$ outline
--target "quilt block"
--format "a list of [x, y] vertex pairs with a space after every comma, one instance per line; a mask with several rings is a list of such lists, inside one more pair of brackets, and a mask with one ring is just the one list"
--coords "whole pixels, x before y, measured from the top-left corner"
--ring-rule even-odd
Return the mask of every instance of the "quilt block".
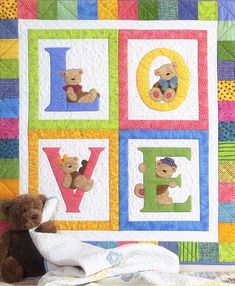
[[216, 65], [216, 24], [207, 22], [172, 23], [172, 28], [165, 22], [152, 23], [144, 22], [104, 22], [48, 21], [45, 28], [45, 22], [19, 20], [20, 61], [20, 193], [40, 193], [58, 198], [58, 206], [54, 218], [60, 230], [80, 230], [76, 234], [79, 239], [89, 241], [103, 240], [126, 241], [130, 240], [151, 241], [218, 241], [217, 155], [217, 142]]

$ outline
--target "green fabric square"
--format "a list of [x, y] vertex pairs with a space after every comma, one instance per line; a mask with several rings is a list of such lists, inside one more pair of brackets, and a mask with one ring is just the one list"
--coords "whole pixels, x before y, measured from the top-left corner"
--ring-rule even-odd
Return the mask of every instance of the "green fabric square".
[[60, 0], [58, 1], [57, 14], [57, 19], [66, 20], [70, 20], [77, 19], [78, 5], [78, 0]]
[[235, 41], [235, 21], [219, 21], [218, 24], [218, 41]]
[[19, 63], [18, 59], [0, 59], [0, 78], [4, 78], [8, 79], [19, 78]]
[[199, 261], [199, 250], [198, 243], [196, 242], [179, 242], [178, 245], [178, 254], [180, 262], [195, 262]]
[[235, 59], [235, 41], [218, 41], [217, 49], [218, 56], [218, 60], [225, 61], [234, 61]]
[[158, 5], [157, 0], [147, 0], [149, 1], [143, 0], [138, 0], [138, 12], [139, 20], [154, 20], [158, 19]]
[[19, 178], [19, 160], [17, 159], [0, 159], [0, 170], [1, 170], [0, 174], [0, 178], [7, 179], [13, 179]]
[[201, 20], [217, 20], [218, 18], [218, 5], [217, 1], [199, 1], [198, 4], [198, 19]]
[[158, 3], [158, 19], [161, 20], [174, 20], [178, 19], [178, 1], [176, 0], [169, 0], [167, 1], [163, 0], [159, 0]]
[[38, 0], [38, 19], [48, 19], [52, 20], [57, 19], [57, 0]]
[[235, 262], [235, 243], [220, 243], [219, 246], [219, 262]]
[[204, 242], [206, 243], [199, 243], [199, 261], [204, 262], [218, 262], [219, 260], [219, 248], [218, 243], [208, 243]]

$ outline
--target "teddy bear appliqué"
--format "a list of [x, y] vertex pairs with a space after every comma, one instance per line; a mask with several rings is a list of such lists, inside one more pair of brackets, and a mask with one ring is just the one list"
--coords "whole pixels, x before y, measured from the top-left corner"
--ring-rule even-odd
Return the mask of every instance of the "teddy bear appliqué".
[[63, 170], [64, 174], [62, 185], [64, 188], [68, 188], [73, 189], [80, 188], [85, 192], [90, 191], [94, 184], [94, 180], [90, 179], [83, 175], [88, 162], [86, 161], [88, 160], [82, 160], [81, 165], [83, 166], [81, 166], [78, 171], [78, 158], [76, 157], [69, 157], [66, 155], [64, 155], [63, 158], [58, 158], [58, 163], [60, 168]]
[[67, 95], [67, 102], [72, 103], [89, 103], [94, 102], [96, 98], [100, 96], [98, 92], [93, 88], [88, 91], [90, 92], [86, 92], [82, 90], [82, 86], [80, 85], [83, 72], [83, 69], [68, 69], [70, 70], [65, 70], [61, 72], [61, 76], [63, 77], [66, 84], [63, 88], [66, 91]]
[[152, 88], [149, 93], [151, 99], [157, 102], [163, 101], [167, 103], [172, 101], [175, 99], [178, 83], [178, 79], [176, 70], [177, 66], [174, 62], [169, 64], [165, 64], [163, 65], [159, 68], [154, 71], [155, 75], [160, 77], [160, 80], [154, 84]]

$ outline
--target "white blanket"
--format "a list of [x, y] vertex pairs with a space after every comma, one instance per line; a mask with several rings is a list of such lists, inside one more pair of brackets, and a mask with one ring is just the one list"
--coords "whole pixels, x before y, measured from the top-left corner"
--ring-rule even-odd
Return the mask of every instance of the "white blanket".
[[[48, 286], [51, 285], [80, 285], [90, 283], [90, 285], [121, 285], [119, 284], [145, 285], [213, 285], [209, 280], [181, 275], [179, 273], [179, 261], [177, 255], [160, 246], [152, 244], [130, 244], [111, 249], [105, 249], [82, 242], [76, 239], [76, 232], [59, 232], [55, 234], [39, 233], [32, 229], [30, 232], [32, 238], [39, 251], [45, 259], [48, 272], [40, 279], [38, 285]], [[52, 216], [58, 199], [52, 198], [46, 202], [43, 214], [43, 221], [48, 220]]]

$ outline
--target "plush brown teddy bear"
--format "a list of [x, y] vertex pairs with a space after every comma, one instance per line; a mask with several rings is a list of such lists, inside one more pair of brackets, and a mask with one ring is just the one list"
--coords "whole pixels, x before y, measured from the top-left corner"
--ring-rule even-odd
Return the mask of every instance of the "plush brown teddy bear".
[[39, 195], [35, 196], [29, 195], [20, 195], [14, 199], [5, 201], [1, 204], [1, 211], [5, 214], [11, 225], [11, 228], [0, 236], [0, 270], [3, 280], [9, 283], [17, 282], [26, 277], [33, 277], [45, 274], [44, 259], [38, 251], [31, 238], [28, 230], [38, 226], [36, 231], [41, 232], [52, 233], [56, 233], [56, 227], [52, 221], [48, 221], [41, 224], [42, 216], [43, 206], [47, 199], [45, 195]]
[[58, 158], [58, 162], [60, 167], [63, 171], [64, 173], [64, 177], [62, 182], [62, 186], [65, 188], [76, 189], [76, 188], [80, 188], [85, 192], [90, 191], [92, 188], [94, 184], [93, 180], [85, 177], [83, 174], [85, 170], [86, 166], [88, 162], [85, 160], [81, 161], [82, 166], [81, 166], [78, 171], [78, 158], [76, 157], [69, 157], [66, 155], [64, 155], [63, 158]]
[[159, 102], [163, 100], [165, 102], [170, 102], [174, 100], [176, 94], [178, 83], [178, 79], [177, 75], [176, 68], [177, 67], [175, 63], [170, 63], [172, 64], [165, 64], [163, 65], [159, 68], [154, 71], [155, 76], [160, 76], [160, 80], [154, 84], [152, 89], [150, 91], [150, 96], [154, 101]]
[[95, 89], [91, 89], [89, 92], [85, 92], [82, 90], [82, 86], [80, 85], [81, 81], [81, 75], [83, 74], [83, 70], [81, 69], [68, 69], [70, 70], [62, 71], [61, 74], [62, 78], [63, 77], [66, 84], [63, 88], [66, 91], [67, 95], [67, 100], [68, 102], [77, 103], [90, 103], [94, 101], [99, 94]]
[[[172, 158], [166, 157], [164, 159], [160, 159], [160, 160], [156, 162], [156, 177], [163, 178], [171, 178], [174, 173], [176, 172], [177, 166]], [[159, 204], [168, 205], [172, 204], [173, 202], [171, 197], [169, 197], [169, 193], [168, 189], [169, 187], [173, 188], [177, 186], [177, 185], [176, 181], [172, 181], [169, 185], [158, 185], [156, 189], [156, 200]], [[145, 197], [144, 196], [144, 185], [139, 183], [135, 187], [134, 191], [135, 195], [141, 198]], [[139, 166], [139, 170], [142, 174], [143, 173], [145, 172], [147, 168], [146, 164], [142, 163]]]

